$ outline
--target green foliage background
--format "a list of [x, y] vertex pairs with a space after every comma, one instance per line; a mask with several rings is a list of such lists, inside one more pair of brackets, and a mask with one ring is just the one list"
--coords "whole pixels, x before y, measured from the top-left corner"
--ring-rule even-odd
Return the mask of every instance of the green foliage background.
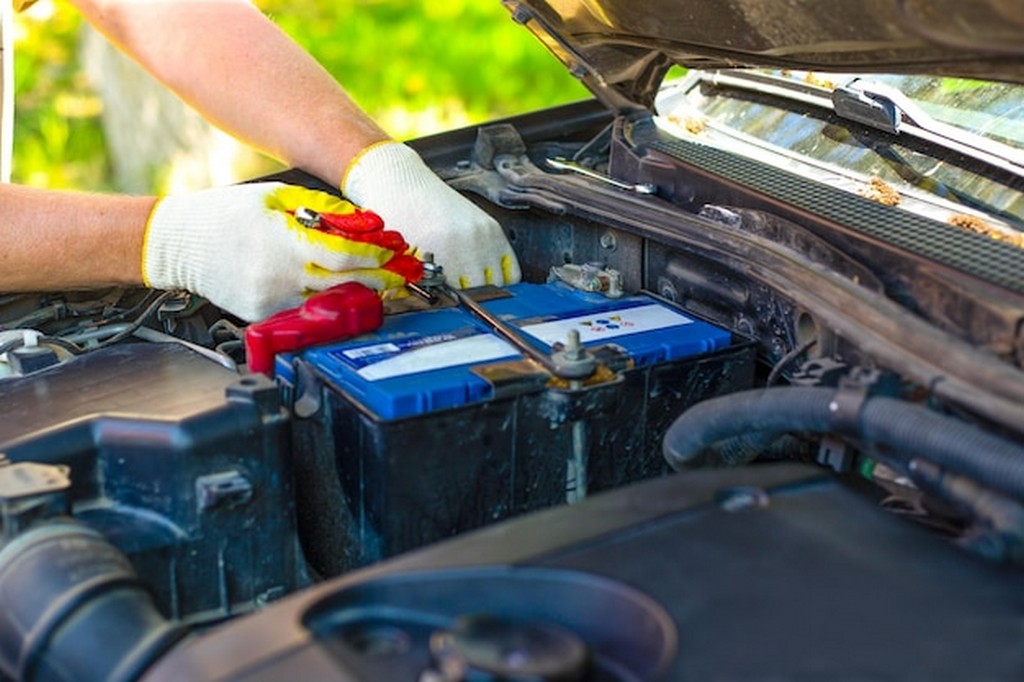
[[[588, 97], [588, 93], [525, 29], [513, 23], [498, 0], [351, 0], [257, 0], [257, 5], [336, 76], [357, 101], [393, 135], [405, 139]], [[102, 106], [79, 67], [76, 51], [81, 20], [71, 7], [58, 0], [49, 16], [37, 19], [39, 12], [19, 17], [16, 56], [17, 112], [13, 172], [15, 181], [38, 186], [102, 190], [112, 188], [112, 175], [99, 120]]]

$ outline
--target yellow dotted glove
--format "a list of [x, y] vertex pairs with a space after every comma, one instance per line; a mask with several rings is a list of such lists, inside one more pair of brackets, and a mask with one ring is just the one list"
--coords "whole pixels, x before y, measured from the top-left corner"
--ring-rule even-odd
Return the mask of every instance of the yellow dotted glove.
[[169, 289], [183, 288], [203, 296], [217, 305], [248, 321], [260, 320], [280, 310], [300, 305], [306, 294], [348, 281], [357, 281], [379, 291], [403, 286], [410, 273], [408, 258], [401, 255], [409, 248], [399, 234], [372, 226], [348, 233], [313, 229], [302, 224], [293, 214], [300, 207], [324, 214], [355, 219], [362, 216], [354, 205], [324, 192], [272, 182], [226, 187], [166, 197], [158, 202], [149, 218], [144, 239], [142, 270], [146, 286]]
[[419, 255], [430, 251], [443, 269], [448, 282], [462, 288], [487, 284], [514, 284], [522, 278], [519, 263], [500, 225], [489, 215], [449, 186], [430, 170], [415, 151], [406, 145], [389, 141], [370, 146], [352, 162], [342, 182], [342, 193], [358, 205], [380, 215], [388, 228], [400, 231]]

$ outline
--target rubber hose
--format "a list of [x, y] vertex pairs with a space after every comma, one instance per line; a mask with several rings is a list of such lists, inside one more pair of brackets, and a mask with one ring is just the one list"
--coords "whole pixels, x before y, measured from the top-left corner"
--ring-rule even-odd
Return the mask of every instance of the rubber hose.
[[168, 622], [156, 608], [149, 593], [139, 581], [126, 557], [95, 531], [67, 519], [35, 527], [9, 542], [0, 552], [0, 669], [7, 677], [24, 682], [127, 682], [137, 679], [151, 663], [184, 636], [185, 628]]
[[663, 440], [663, 453], [670, 466], [676, 470], [705, 466], [719, 466], [741, 463], [736, 461], [723, 460], [717, 449], [720, 445], [728, 451], [735, 448], [728, 441], [749, 443], [748, 452], [751, 457], [755, 454], [753, 446], [759, 443], [768, 443], [776, 436], [794, 430], [823, 431], [828, 429], [831, 420], [828, 405], [836, 391], [832, 389], [778, 388], [739, 392], [703, 401], [683, 412], [668, 429]]
[[990, 489], [999, 491], [1018, 498], [1024, 498], [1024, 445], [1003, 439], [965, 422], [910, 403], [891, 398], [879, 397], [870, 400], [865, 404], [861, 420], [863, 438], [866, 442], [890, 447], [896, 455], [907, 460], [916, 457], [928, 460], [948, 471], [961, 474]]
[[704, 401], [683, 413], [667, 430], [663, 443], [663, 455], [676, 471], [716, 463], [715, 445], [736, 437], [751, 438], [753, 434], [780, 434], [791, 431], [806, 431], [847, 435], [886, 450], [887, 454], [907, 461], [916, 457], [928, 460], [945, 469], [966, 476], [987, 487], [1017, 497], [1024, 497], [1024, 447], [986, 432], [972, 425], [911, 403], [883, 396], [867, 397], [856, 417], [843, 423], [834, 408], [839, 391], [826, 387], [781, 387], [740, 392]]

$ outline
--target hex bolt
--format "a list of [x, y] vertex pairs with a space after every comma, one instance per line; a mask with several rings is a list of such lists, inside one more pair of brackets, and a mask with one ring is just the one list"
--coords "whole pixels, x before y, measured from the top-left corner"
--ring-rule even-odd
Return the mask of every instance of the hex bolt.
[[659, 293], [662, 297], [671, 302], [676, 303], [678, 302], [679, 296], [677, 289], [671, 281], [666, 278], [659, 278], [658, 287], [659, 285]]
[[582, 348], [579, 331], [575, 329], [569, 329], [567, 337], [567, 342], [565, 348], [565, 356], [567, 359], [575, 361], [580, 359], [582, 354]]
[[423, 267], [423, 275], [418, 284], [420, 288], [429, 289], [441, 286], [445, 282], [443, 266], [434, 262], [434, 255], [432, 252], [424, 252], [420, 257]]

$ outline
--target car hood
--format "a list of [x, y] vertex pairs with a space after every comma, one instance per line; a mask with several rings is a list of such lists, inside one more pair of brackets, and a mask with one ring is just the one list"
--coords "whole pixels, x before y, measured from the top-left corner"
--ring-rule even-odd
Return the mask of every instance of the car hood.
[[869, 72], [914, 73], [1024, 82], [1024, 5], [1014, 0], [865, 0], [839, 3], [832, 0], [570, 0], [502, 0], [516, 21], [527, 26], [599, 99], [615, 110], [650, 108], [661, 79], [672, 65], [703, 68], [759, 67], [858, 73]]

